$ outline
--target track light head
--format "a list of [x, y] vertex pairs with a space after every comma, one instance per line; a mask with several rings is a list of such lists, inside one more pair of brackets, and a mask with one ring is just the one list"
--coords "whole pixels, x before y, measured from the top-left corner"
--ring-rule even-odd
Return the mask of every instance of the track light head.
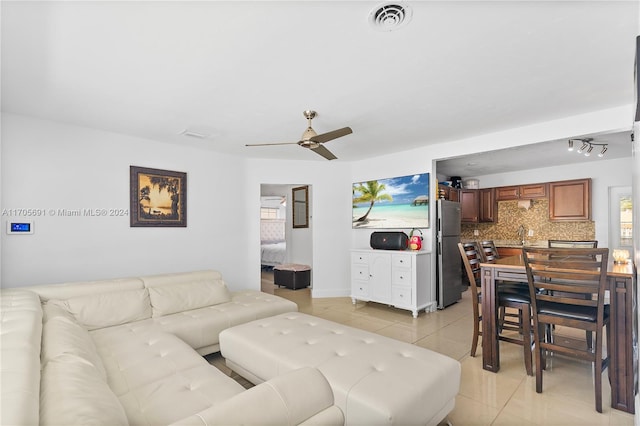
[[593, 145], [589, 144], [589, 146], [587, 150], [584, 154], [584, 155], [588, 157], [591, 153], [593, 149]]
[[578, 153], [581, 153], [591, 145], [588, 142], [584, 141], [583, 142], [582, 147], [577, 150]]
[[573, 146], [573, 140], [569, 139], [571, 140], [568, 140], [568, 151], [573, 151], [574, 147]]
[[607, 149], [607, 145], [604, 145], [602, 148], [601, 152], [598, 155], [598, 157], [603, 157], [608, 148]]

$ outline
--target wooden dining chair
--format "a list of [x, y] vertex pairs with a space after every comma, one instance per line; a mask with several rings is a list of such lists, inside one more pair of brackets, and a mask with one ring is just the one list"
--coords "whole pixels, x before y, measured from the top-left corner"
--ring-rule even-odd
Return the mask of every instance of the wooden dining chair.
[[[602, 372], [608, 365], [608, 356], [603, 359], [603, 328], [607, 327], [607, 336], [609, 340], [609, 305], [604, 304], [605, 291], [607, 287], [607, 272], [608, 248], [523, 248], [523, 257], [529, 285], [533, 315], [536, 371], [536, 392], [541, 393], [543, 385], [543, 371], [546, 366], [546, 352], [549, 351], [589, 361], [594, 364], [595, 402], [597, 411], [602, 413]], [[587, 345], [583, 348], [563, 344], [562, 339], [547, 341], [544, 336], [545, 329], [555, 325], [584, 330], [595, 335], [595, 351]], [[589, 299], [583, 298], [581, 294], [590, 294]]]
[[[521, 327], [523, 319], [521, 316], [521, 311], [514, 315], [506, 310], [504, 306], [499, 309], [499, 327], [508, 326], [519, 326], [522, 333], [522, 327]], [[494, 263], [500, 256], [493, 240], [480, 241], [481, 252], [483, 259], [483, 263]], [[528, 284], [525, 282], [510, 282], [501, 282], [500, 290], [504, 292], [515, 292], [528, 294]]]
[[[597, 248], [598, 242], [597, 240], [548, 240], [548, 248]], [[587, 331], [585, 337], [588, 347], [592, 349], [593, 336], [591, 332]], [[552, 330], [556, 327], [552, 326], [547, 328], [547, 339], [551, 341], [553, 340], [553, 335]], [[585, 294], [579, 295], [571, 295], [574, 297], [581, 297], [587, 299], [591, 297], [591, 294]]]
[[[526, 371], [528, 375], [533, 375], [531, 343], [531, 317], [530, 298], [529, 294], [521, 292], [497, 291], [497, 305], [499, 309], [508, 308], [518, 309], [518, 317], [522, 320], [518, 323], [512, 324], [504, 321], [499, 328], [498, 339], [523, 346], [523, 354]], [[482, 334], [480, 327], [482, 320], [481, 304], [482, 300], [480, 263], [485, 262], [480, 246], [475, 242], [457, 243], [467, 275], [469, 279], [472, 298], [473, 320], [473, 334], [470, 355], [475, 358], [479, 338]], [[522, 338], [513, 337], [521, 334]], [[509, 334], [503, 333], [511, 330]]]

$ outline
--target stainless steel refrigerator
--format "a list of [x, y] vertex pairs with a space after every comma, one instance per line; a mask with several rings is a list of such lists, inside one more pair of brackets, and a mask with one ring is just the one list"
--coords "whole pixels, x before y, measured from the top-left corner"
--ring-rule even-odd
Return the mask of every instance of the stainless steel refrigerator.
[[437, 300], [439, 309], [443, 309], [461, 299], [462, 287], [462, 281], [461, 256], [457, 245], [460, 241], [461, 223], [461, 210], [460, 203], [444, 200], [437, 200], [437, 207], [436, 211], [437, 217], [436, 225], [437, 231], [437, 265], [436, 274], [438, 286], [437, 289]]

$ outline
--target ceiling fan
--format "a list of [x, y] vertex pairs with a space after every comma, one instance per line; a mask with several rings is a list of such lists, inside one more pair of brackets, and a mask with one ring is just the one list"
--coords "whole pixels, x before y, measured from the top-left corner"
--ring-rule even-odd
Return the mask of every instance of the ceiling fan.
[[321, 134], [316, 133], [311, 126], [311, 120], [316, 117], [317, 113], [315, 111], [307, 110], [302, 113], [308, 121], [308, 126], [302, 135], [301, 140], [297, 142], [274, 143], [254, 144], [246, 144], [246, 146], [264, 146], [281, 145], [296, 144], [302, 147], [307, 148], [320, 155], [328, 160], [332, 160], [338, 158], [325, 147], [324, 148], [324, 143], [332, 140], [352, 133], [352, 129], [350, 127], [346, 127]]

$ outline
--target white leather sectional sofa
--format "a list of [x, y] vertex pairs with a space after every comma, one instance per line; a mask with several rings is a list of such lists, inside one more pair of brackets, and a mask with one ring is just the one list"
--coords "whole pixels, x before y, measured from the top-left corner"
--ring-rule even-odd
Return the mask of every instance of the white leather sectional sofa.
[[246, 390], [234, 380], [211, 365], [200, 355], [219, 351], [218, 334], [228, 327], [298, 309], [295, 304], [279, 297], [255, 291], [230, 292], [217, 271], [202, 271], [124, 279], [7, 289], [0, 291], [0, 356], [1, 376], [0, 425], [123, 425], [132, 424], [157, 425], [178, 424], [199, 425], [228, 424], [344, 424], [343, 412], [333, 404], [333, 393], [325, 377], [315, 368], [302, 368]]

